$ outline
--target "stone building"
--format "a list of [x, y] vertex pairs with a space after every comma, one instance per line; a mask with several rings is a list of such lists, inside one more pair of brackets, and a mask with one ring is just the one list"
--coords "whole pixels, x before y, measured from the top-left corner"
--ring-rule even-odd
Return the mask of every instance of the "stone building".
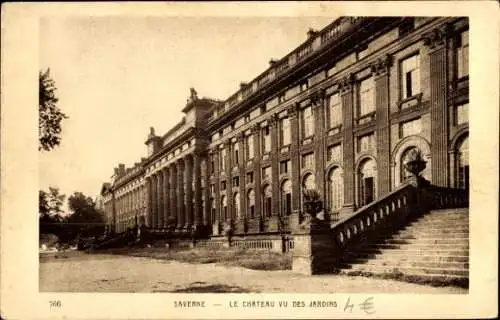
[[101, 192], [109, 225], [116, 233], [138, 224], [144, 224], [159, 233], [169, 228], [180, 236], [195, 232], [200, 237], [216, 239], [229, 227], [235, 238], [247, 241], [262, 239], [277, 239], [278, 235], [289, 234], [302, 218], [301, 193], [306, 188], [318, 189], [324, 203], [323, 218], [335, 222], [396, 189], [408, 175], [403, 168], [405, 157], [415, 147], [422, 152], [427, 163], [423, 176], [436, 186], [468, 189], [469, 176], [468, 153], [468, 113], [469, 93], [468, 64], [468, 19], [457, 17], [344, 17], [335, 20], [321, 31], [309, 30], [307, 40], [283, 58], [269, 61], [269, 67], [254, 79], [240, 85], [240, 89], [224, 101], [199, 97], [193, 88], [183, 111], [185, 115], [179, 123], [163, 135], [157, 135], [152, 127], [145, 143], [148, 155], [130, 169], [121, 164], [115, 168], [111, 183], [104, 183]]

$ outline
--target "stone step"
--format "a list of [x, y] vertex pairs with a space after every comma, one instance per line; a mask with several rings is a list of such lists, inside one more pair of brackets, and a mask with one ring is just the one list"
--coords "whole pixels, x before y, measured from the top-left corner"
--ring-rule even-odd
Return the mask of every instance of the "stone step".
[[441, 227], [452, 226], [464, 226], [469, 225], [469, 221], [464, 219], [419, 219], [421, 220], [416, 220], [409, 223], [408, 225], [411, 226], [416, 225], [424, 227], [431, 226], [437, 226]]
[[469, 244], [469, 238], [465, 237], [458, 238], [458, 237], [451, 238], [437, 237], [427, 238], [405, 237], [392, 237], [388, 238], [376, 238], [368, 243], [375, 244], [437, 244], [435, 245], [444, 244]]
[[405, 267], [433, 268], [456, 269], [469, 269], [469, 262], [457, 262], [435, 261], [422, 261], [418, 259], [410, 260], [397, 259], [393, 259], [381, 256], [380, 258], [376, 259], [356, 259], [349, 262], [352, 264], [361, 264], [379, 266]]
[[424, 251], [447, 250], [458, 250], [469, 249], [469, 243], [468, 243], [438, 244], [420, 244], [414, 243], [404, 244], [400, 244], [374, 243], [376, 244], [369, 243], [365, 248], [386, 249], [407, 249]]
[[399, 232], [404, 231], [408, 231], [420, 233], [454, 233], [469, 232], [469, 227], [468, 225], [460, 226], [446, 226], [438, 227], [434, 225], [432, 226], [413, 225], [409, 225], [405, 227]]
[[[445, 274], [431, 274], [415, 273], [410, 274], [406, 274], [405, 276], [408, 280], [408, 278], [421, 281], [421, 280], [434, 281], [438, 281], [441, 283], [446, 283], [455, 284], [460, 283], [462, 286], [464, 283], [468, 284], [468, 276], [461, 276]], [[355, 270], [341, 269], [337, 271], [339, 274], [353, 276], [371, 276], [376, 275], [380, 276], [384, 278], [391, 278], [400, 279], [399, 275], [392, 272], [382, 272], [384, 271], [376, 272], [371, 272]]]
[[437, 268], [410, 267], [404, 267], [382, 266], [367, 265], [357, 264], [352, 264], [350, 271], [362, 271], [376, 273], [399, 273], [413, 275], [411, 274], [432, 275], [446, 275], [464, 277], [468, 277], [469, 273], [468, 269]]
[[405, 249], [391, 249], [369, 248], [364, 248], [359, 251], [364, 254], [384, 254], [405, 255], [420, 256], [432, 254], [438, 255], [455, 256], [463, 256], [469, 254], [469, 249], [459, 249], [461, 250], [452, 249], [442, 250], [444, 249], [426, 250], [417, 250], [409, 248]]
[[469, 208], [454, 208], [450, 209], [445, 209], [433, 210], [428, 213], [430, 214], [468, 214], [469, 212]]
[[465, 241], [469, 241], [469, 234], [465, 233], [451, 234], [451, 233], [443, 235], [444, 234], [431, 234], [416, 236], [413, 234], [408, 233], [404, 234], [396, 233], [385, 237], [381, 236], [373, 239], [375, 240], [373, 241], [395, 240], [412, 241], [410, 242], [417, 241], [422, 241], [427, 242], [435, 240]]
[[421, 261], [444, 262], [468, 262], [470, 258], [466, 255], [437, 255], [433, 254], [429, 255], [404, 255], [398, 252], [394, 253], [394, 252], [387, 251], [384, 253], [369, 253], [363, 252], [351, 253], [347, 255], [349, 261], [358, 259], [362, 259], [366, 260], [371, 259], [388, 259], [404, 261]]

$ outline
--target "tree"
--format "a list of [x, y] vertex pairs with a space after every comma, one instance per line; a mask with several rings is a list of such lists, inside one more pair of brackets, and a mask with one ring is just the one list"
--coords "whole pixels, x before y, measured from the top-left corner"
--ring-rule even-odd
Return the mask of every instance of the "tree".
[[92, 198], [86, 196], [80, 192], [76, 192], [68, 198], [68, 207], [73, 213], [67, 217], [66, 222], [70, 228], [72, 236], [76, 237], [80, 235], [83, 236], [98, 236], [103, 234], [105, 225], [104, 216], [102, 212], [96, 208], [96, 204]]
[[54, 80], [50, 76], [50, 69], [48, 69], [44, 72], [40, 71], [39, 74], [39, 150], [50, 151], [61, 143], [61, 121], [66, 118], [68, 118], [57, 106], [58, 99], [55, 94], [56, 88]]
[[39, 191], [39, 212], [40, 234], [55, 234], [59, 236], [62, 226], [61, 224], [64, 220], [62, 216], [63, 212], [62, 207], [65, 199], [65, 195], [59, 193], [59, 189], [54, 187], [49, 187], [49, 192], [42, 190]]

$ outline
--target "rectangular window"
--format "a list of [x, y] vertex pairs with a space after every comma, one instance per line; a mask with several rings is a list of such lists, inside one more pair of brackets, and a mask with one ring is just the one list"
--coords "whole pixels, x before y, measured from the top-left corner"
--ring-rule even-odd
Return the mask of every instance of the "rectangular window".
[[306, 81], [302, 82], [300, 85], [300, 92], [304, 92], [305, 91], [309, 88], [307, 79]]
[[455, 107], [455, 124], [458, 125], [468, 122], [469, 118], [468, 103], [460, 105], [459, 105]]
[[213, 197], [215, 194], [215, 186], [216, 185], [212, 184], [210, 186], [210, 192]]
[[246, 137], [246, 152], [247, 160], [250, 160], [254, 158], [254, 139], [252, 135], [250, 135]]
[[401, 61], [401, 80], [402, 100], [413, 96], [421, 92], [420, 85], [420, 59], [418, 54], [417, 54]]
[[220, 155], [221, 153], [220, 164], [221, 171], [225, 171], [226, 167], [227, 155], [227, 151], [226, 149], [222, 149]]
[[221, 184], [221, 190], [226, 190], [226, 181], [222, 181]]
[[314, 153], [310, 153], [302, 155], [302, 168], [314, 168]]
[[468, 76], [469, 72], [469, 32], [468, 30], [461, 33], [458, 39], [457, 48], [457, 76], [459, 79], [463, 77]]
[[285, 160], [287, 161], [281, 161], [280, 164], [280, 174], [284, 174], [290, 172], [291, 170], [291, 161], [289, 160]]
[[249, 172], [246, 174], [247, 182], [248, 183], [252, 183], [254, 182], [253, 173], [254, 172]]
[[400, 138], [403, 138], [411, 135], [415, 135], [421, 133], [422, 129], [421, 120], [421, 118], [417, 118], [409, 121], [404, 122], [400, 124]]
[[357, 145], [358, 152], [362, 152], [371, 150], [375, 148], [375, 136], [372, 132], [372, 134], [365, 135], [358, 138], [358, 147]]
[[360, 82], [359, 89], [359, 96], [360, 100], [359, 109], [359, 118], [365, 115], [375, 111], [375, 99], [374, 82], [372, 77], [364, 80]]
[[330, 161], [342, 162], [342, 148], [341, 144], [337, 144], [328, 148], [327, 153], [327, 159], [330, 163]]
[[302, 110], [302, 138], [304, 139], [310, 137], [314, 135], [314, 121], [312, 109], [310, 106]]
[[263, 154], [267, 153], [271, 151], [271, 143], [270, 130], [268, 126], [267, 126], [263, 128], [262, 133], [262, 150]]
[[280, 138], [281, 146], [285, 146], [290, 144], [291, 142], [291, 133], [290, 128], [291, 130], [290, 123], [290, 122], [288, 118], [285, 118], [280, 120]]
[[214, 174], [215, 170], [215, 162], [213, 154], [210, 159], [210, 167], [209, 169], [211, 174]]
[[268, 167], [262, 168], [262, 180], [267, 179], [271, 179], [271, 168], [269, 165]]
[[233, 187], [239, 187], [239, 177], [233, 177]]
[[332, 128], [336, 127], [342, 123], [342, 118], [341, 101], [338, 93], [335, 93], [328, 98], [328, 106], [327, 110], [328, 128]]
[[233, 161], [234, 165], [238, 165], [239, 163], [239, 144], [236, 142], [237, 143], [233, 144]]

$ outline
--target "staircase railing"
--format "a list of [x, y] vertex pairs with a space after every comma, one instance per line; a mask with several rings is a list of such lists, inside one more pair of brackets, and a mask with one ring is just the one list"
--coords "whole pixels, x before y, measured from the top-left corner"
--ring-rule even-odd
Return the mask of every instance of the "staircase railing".
[[407, 223], [411, 218], [435, 209], [458, 208], [468, 206], [468, 192], [465, 190], [440, 187], [429, 185], [423, 188], [416, 187], [410, 184], [406, 184], [390, 193], [371, 203], [359, 209], [352, 215], [340, 220], [332, 227], [331, 231], [339, 254], [354, 246], [360, 245], [373, 234], [381, 235], [386, 231], [393, 230]]

